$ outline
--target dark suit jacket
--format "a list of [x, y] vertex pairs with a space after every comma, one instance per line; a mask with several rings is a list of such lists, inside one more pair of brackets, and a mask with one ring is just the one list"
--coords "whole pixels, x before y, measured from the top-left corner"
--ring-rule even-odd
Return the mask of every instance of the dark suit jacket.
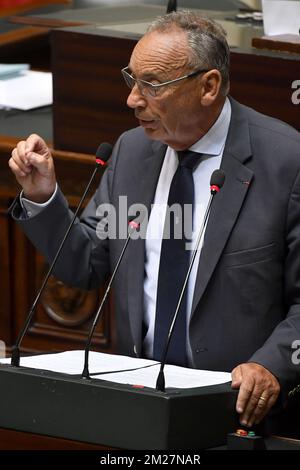
[[[221, 166], [226, 174], [225, 185], [214, 201], [206, 232], [197, 275], [189, 333], [195, 368], [230, 371], [239, 363], [253, 361], [264, 365], [285, 385], [300, 379], [300, 366], [292, 363], [292, 343], [300, 337], [300, 134], [288, 125], [260, 114], [232, 100], [232, 117]], [[127, 195], [129, 205], [142, 202], [150, 207], [155, 191], [166, 146], [148, 139], [141, 127], [122, 134], [115, 146], [109, 167], [102, 179], [99, 189], [90, 202], [82, 217], [82, 222], [75, 225], [56, 269], [56, 276], [70, 284], [87, 288], [95, 288], [106, 278], [120, 253], [124, 240], [99, 241], [95, 234], [95, 226], [100, 220], [94, 215], [98, 204], [105, 202], [118, 206], [118, 196]], [[142, 355], [143, 288], [145, 251], [143, 239], [131, 241], [115, 283], [116, 310], [120, 353], [131, 355]], [[54, 201], [40, 214], [30, 219], [20, 220], [20, 207], [15, 207], [13, 214], [34, 244], [51, 260], [66, 229], [71, 216], [64, 198], [59, 191]]]

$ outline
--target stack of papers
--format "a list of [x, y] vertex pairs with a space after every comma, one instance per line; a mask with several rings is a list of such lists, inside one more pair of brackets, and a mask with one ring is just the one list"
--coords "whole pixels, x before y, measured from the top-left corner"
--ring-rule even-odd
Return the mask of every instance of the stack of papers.
[[285, 34], [293, 34], [299, 36], [300, 18], [300, 2], [293, 0], [262, 0], [264, 28], [264, 33], [269, 36]]
[[[143, 386], [152, 388], [156, 388], [156, 381], [160, 368], [160, 364], [153, 360], [133, 358], [119, 355], [113, 355], [91, 351], [90, 353], [89, 368], [90, 374], [93, 379], [99, 379], [117, 383]], [[212, 371], [193, 369], [170, 365], [165, 365], [165, 379], [166, 387], [171, 388], [191, 388], [215, 385], [230, 382], [231, 380], [231, 374], [227, 372]], [[39, 355], [30, 357], [21, 357], [20, 366], [31, 368], [46, 370], [73, 375], [81, 375], [84, 364], [84, 350], [70, 351], [54, 354]], [[1, 359], [0, 363], [9, 364], [11, 359]]]
[[52, 74], [50, 73], [27, 70], [23, 70], [12, 78], [6, 77], [3, 74], [0, 80], [0, 107], [20, 109], [24, 111], [40, 107], [51, 105], [53, 101], [52, 84]]
[[4, 79], [13, 78], [19, 75], [24, 71], [29, 69], [29, 64], [4, 64], [0, 63], [0, 80]]

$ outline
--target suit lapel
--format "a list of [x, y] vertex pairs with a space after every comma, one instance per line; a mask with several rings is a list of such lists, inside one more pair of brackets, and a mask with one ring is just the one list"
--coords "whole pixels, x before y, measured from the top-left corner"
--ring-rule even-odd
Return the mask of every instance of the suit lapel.
[[[128, 248], [129, 265], [128, 274], [128, 310], [132, 334], [138, 355], [141, 353], [141, 347], [143, 307], [143, 291], [144, 275], [145, 253], [145, 239], [140, 237], [138, 239], [130, 241]], [[135, 170], [136, 174], [136, 181], [134, 195], [132, 201], [128, 200], [128, 206], [135, 203], [141, 203], [147, 207], [147, 218], [150, 215], [151, 205], [153, 201], [158, 180], [167, 146], [155, 141], [152, 146], [152, 153], [146, 158], [141, 158], [141, 165]]]
[[221, 167], [225, 173], [225, 183], [219, 194], [216, 195], [213, 203], [206, 230], [197, 273], [194, 294], [192, 309], [193, 314], [209, 282], [239, 214], [250, 185], [251, 180], [253, 176], [253, 172], [243, 164], [247, 161], [251, 155], [251, 151], [248, 122], [241, 110], [239, 105], [232, 100], [232, 114], [230, 126], [226, 143], [222, 159]]

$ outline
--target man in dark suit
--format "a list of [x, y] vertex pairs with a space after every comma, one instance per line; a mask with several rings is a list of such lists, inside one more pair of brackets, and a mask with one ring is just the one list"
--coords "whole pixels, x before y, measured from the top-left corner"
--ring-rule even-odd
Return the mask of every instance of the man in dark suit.
[[[124, 354], [151, 357], [155, 356], [156, 325], [155, 312], [160, 284], [160, 263], [165, 212], [162, 217], [155, 208], [168, 203], [178, 164], [179, 151], [190, 149], [200, 154], [198, 165], [193, 169], [194, 198], [195, 206], [193, 223], [197, 232], [203, 220], [203, 214], [209, 195], [209, 179], [212, 171], [221, 166], [226, 176], [224, 187], [214, 201], [203, 243], [189, 281], [185, 311], [187, 334], [185, 346], [188, 366], [197, 368], [232, 371], [232, 387], [239, 389], [236, 407], [242, 424], [250, 426], [261, 421], [278, 399], [280, 391], [284, 394], [299, 378], [299, 366], [292, 361], [293, 344], [300, 336], [300, 134], [283, 123], [259, 114], [227, 97], [229, 86], [229, 49], [222, 29], [213, 22], [187, 12], [177, 12], [157, 20], [135, 47], [128, 66], [121, 72], [131, 89], [127, 103], [134, 111], [141, 126], [123, 134], [115, 145], [110, 163], [99, 188], [79, 222], [74, 226], [62, 256], [56, 267], [56, 275], [67, 283], [93, 289], [103, 282], [116, 262], [124, 242], [120, 237], [100, 240], [95, 229], [99, 222], [99, 207], [109, 203], [119, 217], [120, 196], [127, 196], [127, 206], [141, 202], [150, 212], [145, 239], [139, 238], [132, 241], [120, 268], [115, 286], [119, 349]], [[15, 148], [9, 163], [24, 191], [22, 199], [13, 209], [12, 214], [36, 246], [51, 261], [71, 218], [66, 201], [56, 184], [54, 166], [50, 151], [40, 136], [32, 135]], [[158, 235], [151, 238], [151, 231], [157, 228]], [[170, 287], [169, 297], [177, 296]]]

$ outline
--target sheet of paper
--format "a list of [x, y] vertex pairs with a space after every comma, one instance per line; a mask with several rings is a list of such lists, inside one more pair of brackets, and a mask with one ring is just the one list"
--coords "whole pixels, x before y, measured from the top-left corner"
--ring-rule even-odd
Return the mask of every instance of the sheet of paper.
[[270, 35], [268, 36], [283, 34], [295, 34], [299, 35], [300, 23], [300, 0], [263, 0], [262, 3], [263, 13], [264, 31], [265, 35]]
[[[155, 361], [144, 359], [140, 359], [117, 355], [112, 355], [90, 351], [89, 370], [93, 378], [119, 383], [135, 385], [140, 385], [155, 388], [157, 376], [159, 371], [160, 364]], [[185, 388], [191, 388], [224, 383], [231, 381], [231, 374], [226, 372], [206, 371], [175, 366], [167, 365], [165, 371], [166, 387]], [[69, 351], [61, 353], [53, 354], [40, 355], [28, 357], [21, 357], [20, 365], [24, 367], [34, 368], [69, 374], [81, 374], [84, 362], [84, 351]], [[0, 359], [0, 363], [10, 363], [10, 359]]]
[[[231, 374], [226, 372], [219, 372], [191, 369], [170, 365], [166, 365], [164, 370], [165, 376], [165, 383], [167, 388], [192, 388], [204, 386], [215, 385], [231, 381]], [[99, 376], [92, 376], [100, 379], [118, 383], [134, 385], [140, 385], [152, 388], [155, 388], [160, 366], [159, 364], [146, 368], [114, 374], [107, 374]]]
[[3, 79], [0, 82], [0, 106], [10, 108], [14, 108], [22, 110], [27, 110], [39, 107], [51, 105], [53, 101], [52, 84], [52, 73], [40, 72], [28, 70], [13, 78]]
[[[84, 350], [75, 350], [60, 353], [21, 357], [20, 364], [21, 366], [39, 369], [43, 369], [68, 374], [81, 374], [84, 363]], [[99, 373], [111, 371], [116, 371], [136, 368], [151, 364], [156, 364], [157, 362], [144, 359], [138, 359], [125, 356], [115, 355], [90, 351], [89, 358], [89, 367], [90, 373]], [[5, 359], [0, 361], [6, 363], [10, 363], [10, 359]]]

